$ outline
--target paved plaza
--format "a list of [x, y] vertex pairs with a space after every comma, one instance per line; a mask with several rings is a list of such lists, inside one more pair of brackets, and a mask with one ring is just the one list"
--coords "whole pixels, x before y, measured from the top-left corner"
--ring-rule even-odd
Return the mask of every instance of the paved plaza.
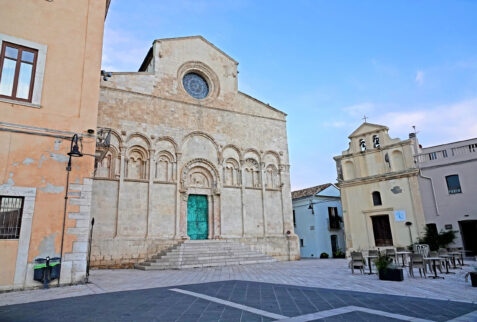
[[91, 283], [84, 285], [0, 294], [0, 321], [53, 321], [58, 320], [85, 321], [119, 321], [264, 321], [279, 320], [302, 321], [392, 321], [396, 320], [419, 321], [444, 321], [456, 319], [460, 321], [477, 321], [477, 290], [464, 281], [465, 272], [473, 268], [468, 266], [452, 275], [444, 275], [445, 279], [437, 280], [409, 277], [406, 272], [404, 282], [379, 281], [376, 275], [351, 274], [346, 260], [305, 260], [294, 262], [281, 262], [266, 264], [168, 271], [111, 270], [93, 270], [91, 276]]

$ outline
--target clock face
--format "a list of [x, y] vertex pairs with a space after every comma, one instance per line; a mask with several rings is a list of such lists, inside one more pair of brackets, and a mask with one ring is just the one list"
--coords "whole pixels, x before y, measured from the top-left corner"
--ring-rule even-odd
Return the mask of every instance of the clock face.
[[197, 99], [201, 99], [206, 98], [209, 92], [209, 88], [207, 83], [205, 79], [201, 76], [195, 73], [189, 73], [184, 76], [182, 81], [184, 87], [188, 94]]

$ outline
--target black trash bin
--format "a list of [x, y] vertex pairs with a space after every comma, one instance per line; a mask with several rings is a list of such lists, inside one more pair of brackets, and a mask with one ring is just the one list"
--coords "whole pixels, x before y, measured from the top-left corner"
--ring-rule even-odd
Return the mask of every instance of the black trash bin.
[[45, 274], [47, 269], [47, 260], [44, 258], [37, 258], [36, 260], [35, 258], [34, 273], [34, 280], [36, 281], [43, 282], [45, 278]]
[[61, 264], [61, 258], [59, 257], [54, 257], [49, 260], [50, 273], [50, 279], [52, 280], [57, 278], [60, 276]]

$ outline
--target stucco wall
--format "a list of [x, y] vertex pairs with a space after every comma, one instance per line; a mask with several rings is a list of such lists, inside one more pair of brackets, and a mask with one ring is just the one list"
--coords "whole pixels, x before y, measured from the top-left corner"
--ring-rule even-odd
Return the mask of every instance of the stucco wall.
[[[57, 256], [60, 252], [61, 235], [66, 186], [66, 168], [71, 137], [75, 132], [83, 137], [83, 152], [94, 154], [94, 137], [87, 136], [87, 129], [96, 129], [97, 108], [103, 31], [106, 1], [94, 1], [81, 0], [72, 2], [24, 1], [3, 1], [0, 13], [0, 39], [40, 49], [39, 56], [42, 62], [36, 70], [43, 78], [35, 77], [33, 104], [4, 99], [0, 99], [1, 130], [0, 135], [0, 190], [4, 191], [3, 195], [35, 192], [29, 199], [31, 213], [24, 211], [24, 216], [32, 224], [20, 233], [14, 279], [2, 286], [2, 289], [33, 287], [42, 285], [33, 281], [33, 261], [36, 257]], [[87, 179], [93, 175], [94, 157], [74, 158], [70, 179], [70, 190], [67, 210], [61, 283], [68, 284], [84, 281], [86, 267], [87, 237], [92, 183]], [[0, 258], [11, 257], [10, 241], [0, 240]], [[11, 276], [12, 266], [0, 266], [0, 276]], [[29, 241], [22, 244], [22, 238]]]

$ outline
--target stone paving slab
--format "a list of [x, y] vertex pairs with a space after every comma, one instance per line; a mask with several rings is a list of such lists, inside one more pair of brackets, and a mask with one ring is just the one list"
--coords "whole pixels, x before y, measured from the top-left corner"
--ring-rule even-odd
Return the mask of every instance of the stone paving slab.
[[[138, 321], [272, 321], [271, 318], [250, 312], [256, 309], [288, 318], [299, 317], [305, 314], [335, 311], [333, 315], [315, 321], [383, 321], [424, 319], [432, 321], [447, 321], [473, 312], [477, 313], [477, 304], [358, 292], [246, 281], [223, 281], [179, 286], [178, 289], [194, 291], [186, 294], [175, 291], [168, 287], [106, 293], [4, 306], [0, 307], [0, 321], [9, 321]], [[340, 311], [335, 309], [355, 307], [357, 311]], [[397, 319], [389, 318], [389, 314], [396, 314], [403, 318]], [[219, 299], [229, 301], [225, 304], [217, 303]], [[372, 313], [359, 311], [369, 309]]]
[[[465, 272], [473, 270], [472, 266], [466, 266], [461, 270], [454, 270], [455, 275], [446, 275], [444, 280], [425, 279], [420, 277], [412, 278], [405, 272], [405, 280], [401, 282], [379, 281], [376, 275], [366, 275], [356, 274], [352, 275], [345, 259], [318, 259], [290, 262], [278, 262], [266, 264], [250, 265], [242, 265], [222, 267], [156, 271], [124, 270], [91, 270], [90, 284], [56, 288], [52, 288], [48, 290], [33, 290], [18, 292], [0, 293], [0, 306], [92, 294], [161, 287], [230, 280], [241, 280], [315, 287], [342, 290], [348, 290], [383, 294], [412, 296], [416, 297], [477, 303], [477, 288], [472, 288], [469, 282], [465, 282], [464, 278]], [[471, 265], [477, 265], [477, 262], [467, 262]]]

